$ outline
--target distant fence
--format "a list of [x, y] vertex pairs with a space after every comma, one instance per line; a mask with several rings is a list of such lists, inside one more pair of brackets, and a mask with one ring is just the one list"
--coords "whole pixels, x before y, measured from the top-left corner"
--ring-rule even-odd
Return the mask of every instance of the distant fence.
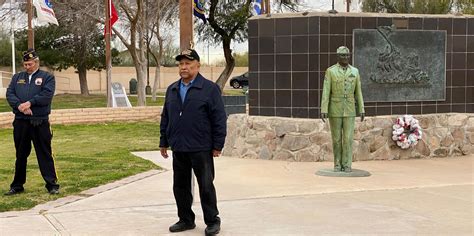
[[[60, 93], [60, 94], [64, 93], [68, 93], [72, 91], [71, 85], [72, 83], [70, 78], [65, 77], [61, 76], [55, 76], [56, 80], [56, 93]], [[12, 72], [4, 71], [0, 71], [0, 98], [5, 98], [6, 88], [8, 88], [10, 82], [13, 75]]]
[[12, 74], [11, 72], [4, 71], [0, 71], [0, 98], [5, 98], [6, 96], [6, 89], [8, 86], [10, 82]]
[[[80, 86], [78, 76], [74, 69], [67, 69], [69, 70], [57, 71], [54, 72], [56, 79], [57, 86], [56, 87], [57, 93], [71, 93], [75, 94], [80, 93]], [[106, 91], [106, 79], [105, 70], [99, 71], [88, 71], [87, 76], [88, 89], [90, 93], [100, 93], [104, 94]], [[134, 67], [112, 67], [112, 81], [121, 83], [128, 93], [129, 90], [129, 83], [132, 78], [136, 78], [136, 72]], [[179, 79], [178, 67], [161, 67], [159, 81], [158, 89], [165, 89], [172, 83]], [[200, 68], [200, 73], [206, 78], [212, 81], [216, 81], [224, 68], [222, 67], [203, 67]], [[235, 67], [231, 77], [240, 75], [248, 71], [248, 67]], [[150, 67], [149, 79], [148, 80], [150, 86], [153, 87], [155, 78], [155, 67]], [[230, 89], [229, 83], [227, 82], [225, 87]]]
[[[73, 68], [60, 71], [53, 71], [56, 79], [56, 93], [59, 94], [67, 93], [78, 94], [80, 93], [80, 84], [78, 75]], [[99, 71], [87, 71], [87, 81], [89, 92], [97, 94], [98, 93], [105, 94], [107, 86], [106, 79], [105, 70]], [[129, 90], [129, 83], [132, 78], [136, 78], [136, 72], [134, 67], [112, 67], [112, 81], [121, 83], [125, 88], [128, 93]], [[161, 67], [159, 83], [158, 89], [165, 89], [179, 78], [178, 67]], [[204, 66], [200, 68], [200, 73], [206, 78], [212, 81], [216, 81], [221, 73], [224, 69], [224, 67], [208, 67]], [[7, 87], [13, 74], [10, 72], [0, 70], [0, 75], [2, 79], [3, 88]], [[235, 67], [230, 78], [236, 76], [240, 75], [248, 71], [248, 67]], [[150, 67], [149, 80], [149, 85], [153, 87], [155, 76], [156, 67]], [[229, 83], [227, 82], [225, 87], [230, 89]], [[10, 68], [0, 68], [7, 71]], [[1, 83], [0, 88], [2, 88]]]
[[0, 88], [7, 88], [11, 79], [12, 75], [12, 73], [10, 72], [4, 71], [0, 71], [0, 79], [1, 83], [0, 84]]

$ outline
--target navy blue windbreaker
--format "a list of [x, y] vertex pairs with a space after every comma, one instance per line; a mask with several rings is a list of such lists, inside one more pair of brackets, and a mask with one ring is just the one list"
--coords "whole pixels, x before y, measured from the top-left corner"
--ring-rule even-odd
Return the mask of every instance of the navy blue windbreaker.
[[201, 74], [198, 74], [191, 86], [188, 90], [183, 104], [179, 92], [180, 80], [176, 81], [168, 87], [161, 117], [160, 130], [160, 147], [171, 147], [173, 151], [182, 152], [191, 152], [217, 150], [222, 150], [225, 142], [227, 116], [224, 107], [220, 89], [217, 84], [204, 78]]
[[[55, 80], [54, 76], [47, 72], [39, 70], [33, 74], [30, 82], [28, 82], [28, 72], [22, 72], [18, 73], [13, 76], [6, 93], [6, 97], [10, 106], [11, 106], [15, 115], [15, 119], [47, 119], [51, 111], [51, 104], [55, 89]], [[18, 106], [22, 103], [26, 102], [31, 101], [31, 108], [33, 116], [25, 115], [18, 110]]]

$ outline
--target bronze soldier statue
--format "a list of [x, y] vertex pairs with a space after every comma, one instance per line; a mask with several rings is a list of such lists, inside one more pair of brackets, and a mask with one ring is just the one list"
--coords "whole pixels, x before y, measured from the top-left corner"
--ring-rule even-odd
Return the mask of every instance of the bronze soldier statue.
[[337, 50], [338, 63], [330, 67], [326, 70], [323, 88], [321, 107], [321, 117], [324, 123], [326, 118], [329, 118], [333, 146], [334, 160], [334, 171], [339, 172], [339, 171], [352, 172], [352, 146], [354, 130], [354, 126], [356, 113], [356, 102], [358, 107], [357, 111], [360, 115], [362, 122], [365, 116], [363, 98], [362, 94], [360, 77], [358, 69], [349, 64], [350, 52], [347, 47], [341, 45]]

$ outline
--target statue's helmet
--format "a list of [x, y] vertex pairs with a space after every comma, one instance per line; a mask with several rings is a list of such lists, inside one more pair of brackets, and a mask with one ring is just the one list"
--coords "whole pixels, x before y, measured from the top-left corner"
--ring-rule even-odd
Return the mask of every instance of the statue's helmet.
[[346, 55], [350, 54], [350, 52], [349, 48], [348, 48], [345, 46], [340, 46], [339, 48], [338, 46], [336, 53], [339, 54]]

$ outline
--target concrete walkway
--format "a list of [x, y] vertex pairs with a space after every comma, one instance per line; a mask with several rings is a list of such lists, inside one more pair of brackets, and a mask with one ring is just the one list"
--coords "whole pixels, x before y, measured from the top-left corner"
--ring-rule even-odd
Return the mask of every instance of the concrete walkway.
[[[324, 177], [313, 174], [319, 169], [331, 168], [332, 162], [306, 163], [256, 160], [221, 157], [216, 159], [216, 184], [222, 221], [221, 235], [339, 235], [343, 234], [380, 235], [473, 235], [474, 221], [473, 195], [474, 191], [474, 155], [461, 157], [423, 160], [372, 161], [354, 163], [353, 167], [371, 172], [372, 176], [358, 178]], [[172, 192], [171, 160], [165, 160], [156, 152], [142, 152], [135, 154], [152, 161], [168, 170], [147, 172], [117, 182], [86, 191], [77, 196], [71, 196], [39, 206], [27, 211], [0, 213], [0, 235], [170, 235], [167, 227], [177, 221], [175, 204]], [[204, 225], [197, 193], [195, 207], [197, 229], [171, 235], [203, 235]]]

